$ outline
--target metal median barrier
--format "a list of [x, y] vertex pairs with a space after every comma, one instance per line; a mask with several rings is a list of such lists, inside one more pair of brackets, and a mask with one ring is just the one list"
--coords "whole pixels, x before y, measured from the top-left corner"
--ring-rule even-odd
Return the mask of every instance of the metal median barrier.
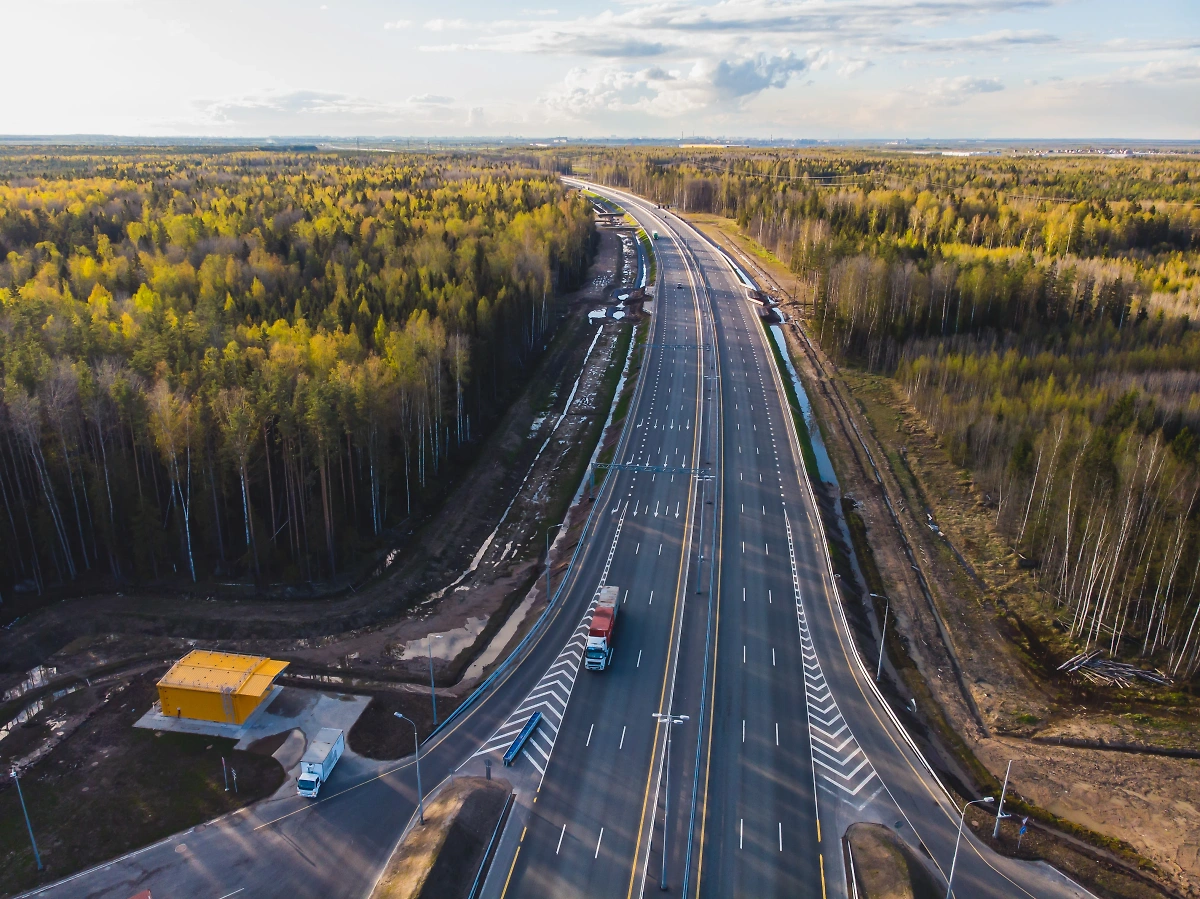
[[535, 711], [514, 741], [503, 757], [504, 766], [511, 766], [519, 754], [526, 742], [532, 735], [540, 723], [542, 716], [541, 711]]

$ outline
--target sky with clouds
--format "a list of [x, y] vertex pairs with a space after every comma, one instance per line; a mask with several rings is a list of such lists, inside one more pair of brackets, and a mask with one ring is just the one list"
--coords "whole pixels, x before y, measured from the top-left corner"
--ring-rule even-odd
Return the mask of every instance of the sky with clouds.
[[753, 0], [634, 2], [548, 0], [544, 7], [498, 2], [365, 0], [0, 0], [7, 82], [0, 96], [0, 134], [297, 135], [660, 137], [705, 136], [830, 139], [923, 137], [1200, 139], [1200, 0]]

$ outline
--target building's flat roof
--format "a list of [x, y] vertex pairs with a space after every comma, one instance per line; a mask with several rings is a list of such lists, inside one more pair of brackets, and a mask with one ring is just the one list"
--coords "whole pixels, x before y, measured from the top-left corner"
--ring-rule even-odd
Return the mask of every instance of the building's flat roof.
[[193, 650], [176, 663], [159, 682], [159, 686], [176, 687], [206, 692], [227, 692], [245, 695], [261, 696], [267, 692], [276, 676], [287, 667], [288, 663], [263, 657], [244, 654], [201, 650]]

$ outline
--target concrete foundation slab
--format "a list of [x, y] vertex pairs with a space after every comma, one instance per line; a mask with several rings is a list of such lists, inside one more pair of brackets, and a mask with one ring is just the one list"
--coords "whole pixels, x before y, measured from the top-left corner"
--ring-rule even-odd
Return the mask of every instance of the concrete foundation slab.
[[229, 738], [239, 740], [256, 727], [268, 708], [285, 688], [275, 685], [271, 692], [247, 719], [242, 725], [221, 723], [175, 716], [164, 715], [157, 700], [150, 710], [134, 723], [135, 727], [167, 732], [184, 733]]

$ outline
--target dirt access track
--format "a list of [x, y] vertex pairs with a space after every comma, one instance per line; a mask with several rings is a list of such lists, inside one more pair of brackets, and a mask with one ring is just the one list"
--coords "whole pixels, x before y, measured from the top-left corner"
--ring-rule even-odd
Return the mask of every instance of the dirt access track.
[[[1048, 823], [1058, 818], [1059, 831], [1039, 831], [1036, 818], [1023, 845], [1108, 896], [1163, 895], [1163, 886], [1182, 895], [1200, 896], [1200, 760], [1155, 754], [1156, 748], [1200, 754], [1189, 713], [1190, 698], [1178, 693], [1154, 697], [1147, 691], [1095, 690], [1070, 681], [1054, 667], [1074, 653], [1052, 624], [1032, 573], [1018, 569], [1015, 556], [995, 530], [985, 501], [965, 473], [956, 467], [892, 379], [834, 365], [816, 343], [806, 301], [814, 285], [788, 271], [774, 256], [738, 232], [735, 223], [712, 216], [688, 216], [783, 300], [788, 346], [821, 424], [822, 436], [836, 468], [843, 507], [852, 531], [857, 527], [863, 539], [855, 541], [871, 596], [847, 596], [846, 604], [865, 656], [875, 658], [886, 596], [891, 598], [883, 682], [895, 708], [953, 790], [975, 797], [999, 790], [1009, 760], [1013, 760], [1009, 797], [1027, 800]], [[1140, 753], [1049, 744], [1058, 738], [1142, 745], [1153, 751]], [[1014, 852], [1017, 823], [1005, 822], [997, 849]], [[915, 698], [916, 713], [903, 708]]]
[[484, 647], [528, 592], [539, 572], [545, 524], [562, 520], [602, 427], [619, 368], [618, 349], [628, 345], [629, 323], [589, 324], [586, 312], [601, 305], [621, 282], [621, 245], [617, 233], [600, 231], [598, 253], [583, 288], [558, 300], [560, 323], [550, 347], [529, 382], [440, 507], [408, 537], [390, 570], [358, 591], [323, 599], [269, 600], [111, 594], [61, 601], [0, 632], [1, 691], [16, 686], [36, 664], [55, 667], [55, 682], [142, 660], [169, 660], [198, 640], [214, 648], [278, 655], [293, 662], [292, 672], [352, 668], [389, 681], [429, 681], [425, 638], [430, 633], [446, 634], [432, 646], [438, 684], [459, 681], [467, 663]]

